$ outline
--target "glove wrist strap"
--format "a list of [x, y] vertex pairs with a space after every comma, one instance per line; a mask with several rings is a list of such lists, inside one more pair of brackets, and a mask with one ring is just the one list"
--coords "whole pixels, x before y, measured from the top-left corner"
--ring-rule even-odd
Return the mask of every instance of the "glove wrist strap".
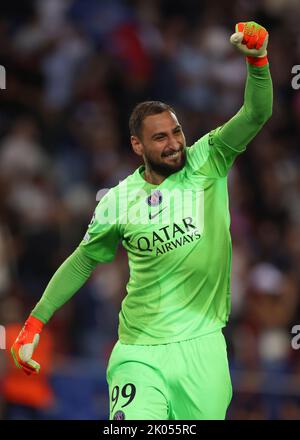
[[267, 64], [268, 64], [268, 59], [266, 54], [265, 56], [261, 57], [257, 57], [247, 56], [246, 59], [249, 64], [259, 67], [263, 66]]
[[42, 329], [44, 325], [40, 320], [31, 315], [30, 315], [26, 321], [25, 324], [26, 327], [31, 329], [32, 330], [36, 333], [41, 333]]

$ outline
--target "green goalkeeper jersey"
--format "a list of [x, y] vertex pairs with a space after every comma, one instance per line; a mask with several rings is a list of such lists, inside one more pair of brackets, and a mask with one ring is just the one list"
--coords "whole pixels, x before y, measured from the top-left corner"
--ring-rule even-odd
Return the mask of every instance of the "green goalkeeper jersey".
[[246, 146], [258, 132], [272, 113], [272, 83], [268, 65], [260, 67], [247, 64], [248, 72], [243, 106], [229, 121], [204, 136], [191, 147], [186, 147], [186, 163], [183, 169], [169, 176], [159, 185], [153, 185], [144, 180], [144, 166], [142, 166], [106, 194], [98, 204], [94, 217], [83, 240], [76, 251], [64, 262], [51, 279], [42, 297], [31, 314], [46, 323], [55, 311], [71, 297], [88, 278], [97, 263], [108, 262], [113, 259], [120, 241], [128, 253], [130, 274], [126, 296], [122, 303], [119, 319], [119, 338], [123, 344], [160, 344], [194, 338], [221, 328], [226, 324], [230, 310], [230, 283], [231, 261], [230, 219], [228, 205], [227, 176], [236, 156], [245, 150]]
[[182, 170], [171, 175], [159, 185], [152, 185], [143, 179], [143, 166], [106, 194], [97, 207], [94, 218], [81, 245], [82, 249], [91, 258], [100, 262], [112, 261], [120, 239], [128, 254], [130, 277], [127, 286], [127, 295], [122, 303], [119, 319], [119, 336], [121, 342], [131, 344], [159, 344], [193, 338], [216, 330], [225, 325], [230, 310], [230, 289], [231, 243], [229, 229], [230, 222], [228, 206], [227, 179], [227, 170], [237, 153], [232, 149], [224, 161], [217, 135], [213, 132], [204, 136], [190, 148], [186, 148], [186, 165]]

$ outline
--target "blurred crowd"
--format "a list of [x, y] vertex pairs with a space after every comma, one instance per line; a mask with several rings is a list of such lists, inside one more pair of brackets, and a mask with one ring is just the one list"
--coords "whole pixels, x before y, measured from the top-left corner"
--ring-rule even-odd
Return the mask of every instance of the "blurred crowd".
[[[242, 105], [246, 71], [244, 58], [229, 44], [229, 37], [238, 21], [255, 20], [270, 31], [269, 58], [274, 87], [274, 115], [236, 162], [229, 175], [231, 224], [233, 243], [232, 306], [231, 317], [226, 331], [234, 394], [228, 415], [232, 419], [300, 419], [300, 351], [292, 347], [293, 327], [300, 324], [300, 184], [299, 161], [300, 93], [291, 87], [292, 66], [300, 63], [299, 0], [201, 0], [22, 0], [11, 0], [0, 5], [0, 64], [6, 68], [6, 90], [0, 90], [0, 321], [7, 331], [7, 348], [42, 293], [55, 270], [81, 241], [95, 207], [97, 191], [115, 185], [140, 165], [138, 157], [131, 151], [128, 127], [129, 114], [136, 103], [148, 99], [163, 100], [175, 107], [189, 145], [204, 134], [228, 120]], [[118, 313], [128, 277], [126, 253], [120, 248], [114, 262], [98, 267], [86, 285], [51, 320], [41, 341], [43, 375], [38, 384], [36, 377], [29, 382], [12, 364], [7, 352], [0, 351], [0, 418], [106, 418], [108, 405], [105, 378], [106, 363], [117, 336]]]

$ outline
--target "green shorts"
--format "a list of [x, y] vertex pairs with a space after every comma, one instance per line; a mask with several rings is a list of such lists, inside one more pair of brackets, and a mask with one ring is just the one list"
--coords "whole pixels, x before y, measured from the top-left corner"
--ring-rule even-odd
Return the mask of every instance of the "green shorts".
[[143, 420], [191, 420], [224, 419], [232, 396], [232, 389], [227, 357], [226, 341], [221, 330], [197, 338], [175, 343], [159, 345], [127, 345], [117, 342], [112, 352], [107, 369], [107, 379], [109, 387], [110, 407], [110, 419]]

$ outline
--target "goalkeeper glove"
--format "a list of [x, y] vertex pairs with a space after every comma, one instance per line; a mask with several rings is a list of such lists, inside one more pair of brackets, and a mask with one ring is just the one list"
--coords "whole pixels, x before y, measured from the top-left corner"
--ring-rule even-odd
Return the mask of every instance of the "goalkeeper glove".
[[267, 48], [269, 35], [266, 29], [262, 26], [252, 21], [248, 22], [241, 22], [236, 25], [235, 29], [235, 33], [231, 35], [230, 42], [242, 53], [247, 57], [248, 62], [257, 66], [261, 66], [268, 63], [267, 56]]
[[22, 368], [24, 372], [28, 375], [34, 374], [38, 374], [40, 369], [40, 365], [35, 361], [31, 358], [34, 350], [38, 344], [39, 340], [39, 336], [42, 329], [44, 325], [40, 320], [30, 315], [25, 324], [11, 348], [11, 352], [15, 363], [18, 368]]

